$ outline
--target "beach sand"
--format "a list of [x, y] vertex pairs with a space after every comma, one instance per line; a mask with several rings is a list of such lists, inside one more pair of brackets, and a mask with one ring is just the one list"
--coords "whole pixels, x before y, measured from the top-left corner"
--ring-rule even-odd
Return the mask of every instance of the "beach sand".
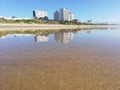
[[92, 28], [90, 29], [95, 28], [113, 28], [120, 27], [120, 26], [116, 25], [62, 25], [48, 24], [0, 24], [0, 31], [4, 31], [17, 30], [39, 30], [37, 29], [42, 30], [49, 30], [64, 29], [86, 29], [89, 28], [87, 29]]
[[[50, 44], [42, 43], [37, 43], [29, 41], [29, 37], [26, 41], [25, 37], [21, 38], [13, 38], [1, 39], [0, 46], [1, 51], [0, 54], [0, 90], [120, 90], [120, 57], [119, 52], [120, 54], [119, 45], [119, 40], [112, 39], [109, 41], [108, 36], [107, 38], [103, 38], [102, 33], [99, 39], [98, 41], [96, 35], [95, 38], [98, 42], [93, 42], [93, 43], [90, 41], [95, 41], [90, 38], [86, 41], [84, 36], [83, 37], [79, 39], [77, 36], [78, 40], [77, 42], [73, 42], [74, 45], [69, 44], [67, 45], [59, 45], [53, 41], [51, 42], [47, 42]], [[10, 25], [10, 29], [15, 27], [15, 25]], [[101, 45], [99, 41], [104, 41], [103, 39], [105, 40]], [[3, 25], [2, 26], [6, 27], [6, 31], [8, 29], [9, 25], [7, 27]], [[19, 30], [23, 27], [20, 25], [21, 26], [16, 25], [18, 30], [18, 27], [22, 27]], [[26, 26], [32, 28], [36, 26], [29, 26], [25, 25]], [[47, 26], [41, 25], [42, 29]], [[40, 26], [36, 25], [38, 29]], [[53, 26], [55, 25], [51, 26], [49, 27], [55, 27]], [[109, 44], [107, 43], [112, 42]], [[60, 28], [62, 27], [61, 25]], [[106, 43], [105, 45], [103, 44]]]
[[42, 51], [42, 48], [41, 50], [42, 52], [36, 49], [32, 51], [30, 49], [28, 54], [23, 50], [16, 51], [14, 50], [15, 53], [8, 53], [8, 55], [4, 56], [1, 55], [0, 62], [0, 90], [120, 90], [120, 66], [119, 62], [120, 58], [118, 55], [109, 55], [103, 56], [96, 53], [95, 52], [91, 53], [91, 51], [86, 52], [81, 50], [82, 54], [77, 48], [74, 50], [69, 50], [59, 49], [59, 51], [56, 51], [55, 48], [52, 50], [52, 54], [48, 51], [52, 49], [45, 50], [45, 46]]

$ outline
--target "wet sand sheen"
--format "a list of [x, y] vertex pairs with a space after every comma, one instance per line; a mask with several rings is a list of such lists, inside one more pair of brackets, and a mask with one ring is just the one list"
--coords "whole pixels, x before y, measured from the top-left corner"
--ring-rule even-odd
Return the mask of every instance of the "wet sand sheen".
[[[85, 55], [83, 56], [79, 56], [79, 54], [73, 55], [71, 54], [73, 53], [68, 53], [60, 52], [65, 54], [61, 55], [58, 55], [55, 51], [54, 56], [51, 55], [53, 54], [47, 54], [47, 58], [46, 56], [39, 56], [33, 55], [33, 57], [26, 56], [22, 56], [24, 57], [24, 61], [22, 57], [14, 57], [9, 59], [10, 61], [6, 63], [6, 61], [1, 62], [0, 69], [0, 86], [1, 84], [0, 90], [46, 90], [46, 89], [49, 90], [71, 90], [75, 89], [92, 90], [119, 90], [120, 88], [120, 67], [118, 63], [114, 61], [116, 59], [114, 58], [107, 57], [91, 56]], [[120, 58], [115, 58], [119, 60], [120, 60]]]
[[94, 48], [93, 46], [89, 46], [90, 49], [87, 49], [88, 45], [84, 46], [83, 45], [81, 40], [81, 46], [77, 45], [72, 45], [58, 46], [55, 44], [52, 46], [50, 43], [49, 46], [45, 47], [39, 44], [35, 45], [26, 45], [23, 49], [22, 43], [21, 46], [14, 47], [14, 45], [13, 44], [14, 49], [6, 50], [2, 49], [3, 52], [0, 52], [0, 90], [119, 90], [120, 88], [120, 58], [118, 53], [116, 54], [117, 49], [113, 50], [110, 49], [106, 51], [105, 52], [104, 48]]

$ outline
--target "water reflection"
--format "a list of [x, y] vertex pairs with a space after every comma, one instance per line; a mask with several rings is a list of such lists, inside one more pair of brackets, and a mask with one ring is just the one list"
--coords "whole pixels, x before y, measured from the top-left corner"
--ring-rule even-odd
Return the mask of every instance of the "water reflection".
[[4, 39], [10, 37], [20, 37], [29, 36], [33, 36], [33, 34], [6, 34], [8, 35], [4, 35], [0, 36], [0, 39]]
[[3, 39], [9, 37], [18, 37], [22, 36], [20, 37], [25, 36], [34, 36], [34, 41], [37, 42], [47, 42], [49, 39], [49, 34], [54, 34], [54, 40], [55, 40], [59, 43], [60, 43], [64, 44], [70, 42], [68, 41], [72, 40], [73, 36], [73, 33], [77, 33], [77, 31], [66, 31], [62, 30], [55, 32], [51, 33], [43, 32], [44, 33], [40, 32], [36, 34], [12, 34], [2, 35], [1, 34], [0, 39]]
[[86, 31], [89, 35], [92, 31], [92, 29], [90, 29]]
[[16, 34], [12, 33], [14, 34], [6, 33], [8, 34], [4, 33], [1, 33], [0, 35], [0, 39], [8, 38], [11, 37], [15, 37], [13, 38], [17, 37], [21, 37], [26, 36], [24, 37], [30, 36], [35, 38], [31, 38], [34, 39], [35, 42], [48, 42], [49, 40], [50, 35], [49, 37], [49, 35], [53, 34], [53, 39], [57, 42], [62, 44], [66, 44], [70, 42], [73, 38], [74, 34], [76, 34], [81, 31], [85, 31], [86, 33], [90, 34], [92, 30], [90, 29], [88, 30], [66, 30], [52, 31], [48, 30], [50, 31], [42, 31], [35, 33], [18, 33]]
[[[40, 31], [35, 33], [27, 32], [23, 34], [23, 32], [14, 34], [0, 32], [0, 37], [4, 37], [6, 39], [0, 39], [0, 90], [34, 90], [36, 87], [36, 90], [47, 90], [46, 86], [47, 87], [51, 87], [48, 89], [52, 90], [56, 89], [63, 88], [67, 90], [67, 88], [74, 90], [77, 86], [80, 90], [84, 88], [87, 90], [87, 88], [92, 90], [99, 90], [101, 87], [101, 90], [108, 90], [112, 88], [114, 88], [114, 90], [120, 90], [120, 29], [116, 30], [95, 30], [97, 29], [91, 31], [93, 32], [89, 34], [86, 32], [90, 30], [75, 30], [71, 31], [67, 30], [65, 31], [61, 30], [57, 31]], [[69, 43], [67, 44], [56, 44], [57, 42], [62, 43]], [[49, 42], [41, 43], [44, 41], [48, 41]], [[74, 34], [74, 38], [73, 40], [73, 36]], [[95, 83], [98, 82], [97, 84]]]
[[73, 36], [73, 32], [69, 31], [65, 32], [66, 31], [59, 31], [61, 32], [56, 32], [54, 35], [54, 39], [59, 43], [60, 43], [64, 44], [70, 42], [68, 41], [72, 40]]
[[35, 42], [47, 42], [49, 39], [48, 35], [44, 35], [38, 34], [34, 36], [35, 40]]

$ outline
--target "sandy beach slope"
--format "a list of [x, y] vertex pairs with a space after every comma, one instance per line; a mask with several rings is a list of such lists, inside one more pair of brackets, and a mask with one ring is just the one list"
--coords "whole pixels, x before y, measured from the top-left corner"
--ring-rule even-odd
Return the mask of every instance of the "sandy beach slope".
[[95, 28], [111, 28], [120, 27], [120, 26], [116, 25], [61, 25], [47, 24], [0, 24], [0, 31], [1, 31], [5, 30], [3, 31], [8, 30], [39, 30], [37, 29], [42, 30], [46, 30], [61, 29], [86, 29], [84, 28], [88, 29], [86, 28], [92, 28], [90, 29]]

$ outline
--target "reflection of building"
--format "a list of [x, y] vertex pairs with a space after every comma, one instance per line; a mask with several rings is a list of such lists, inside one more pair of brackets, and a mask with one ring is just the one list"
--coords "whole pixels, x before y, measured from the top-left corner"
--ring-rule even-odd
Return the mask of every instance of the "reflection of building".
[[61, 32], [57, 32], [54, 34], [54, 38], [57, 42], [61, 43], [65, 44], [63, 43], [68, 43], [73, 37], [73, 33], [72, 32], [68, 32], [62, 31]]
[[35, 41], [38, 42], [47, 42], [49, 40], [48, 36], [44, 35], [36, 35], [35, 37]]
[[0, 35], [0, 39], [3, 39], [9, 37], [22, 37], [33, 36], [32, 34], [9, 34], [1, 36]]
[[6, 38], [6, 36], [0, 36], [0, 39], [2, 39]]
[[39, 19], [40, 18], [44, 18], [48, 17], [48, 13], [44, 11], [36, 10], [34, 10], [33, 13], [33, 17]]
[[92, 31], [93, 30], [87, 30], [87, 32], [89, 35]]
[[56, 10], [54, 14], [54, 20], [57, 21], [72, 21], [73, 19], [73, 15], [68, 9], [64, 8], [58, 10]]

